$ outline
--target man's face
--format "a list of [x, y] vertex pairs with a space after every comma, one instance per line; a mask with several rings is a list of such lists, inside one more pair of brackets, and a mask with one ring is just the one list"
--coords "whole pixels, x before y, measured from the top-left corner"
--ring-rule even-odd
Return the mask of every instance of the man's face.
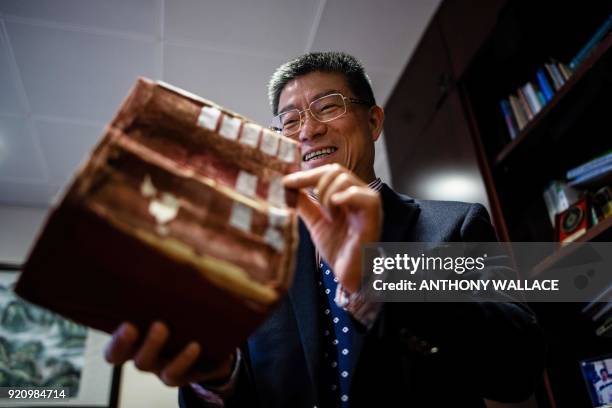
[[[380, 116], [383, 112], [379, 107], [369, 108], [364, 105], [351, 103], [347, 100], [347, 112], [340, 117], [330, 122], [322, 123], [313, 118], [309, 112], [303, 112], [304, 121], [299, 132], [291, 136], [301, 141], [302, 168], [306, 170], [326, 164], [337, 163], [346, 167], [367, 182], [373, 177], [374, 141], [378, 138], [382, 125], [382, 115], [380, 118], [380, 127], [372, 117], [372, 110], [380, 110]], [[356, 98], [349, 88], [345, 78], [342, 74], [334, 73], [313, 72], [297, 78], [287, 84], [280, 94], [278, 109], [279, 113], [292, 109], [302, 110], [307, 109], [312, 101], [328, 94], [339, 93], [350, 98]], [[306, 160], [306, 154], [325, 149], [328, 153], [313, 159]]]

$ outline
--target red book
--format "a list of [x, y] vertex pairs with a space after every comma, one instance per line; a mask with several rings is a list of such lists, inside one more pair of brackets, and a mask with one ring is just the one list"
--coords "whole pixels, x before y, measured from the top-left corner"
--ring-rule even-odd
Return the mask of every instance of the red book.
[[113, 332], [122, 321], [130, 321], [144, 331], [154, 320], [161, 320], [170, 326], [171, 334], [165, 353], [174, 354], [193, 339], [202, 345], [203, 358], [221, 360], [244, 341], [268, 315], [286, 292], [291, 282], [297, 243], [296, 191], [285, 189], [281, 183], [282, 176], [299, 169], [299, 150], [296, 142], [264, 128], [229, 110], [170, 86], [140, 79], [67, 190], [59, 205], [53, 209], [24, 267], [15, 291], [21, 296], [78, 322], [108, 332]]

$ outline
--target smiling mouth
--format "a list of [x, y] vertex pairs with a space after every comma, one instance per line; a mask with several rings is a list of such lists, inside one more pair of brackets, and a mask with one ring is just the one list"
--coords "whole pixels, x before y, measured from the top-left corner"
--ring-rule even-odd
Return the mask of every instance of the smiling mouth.
[[304, 162], [306, 162], [324, 157], [329, 155], [339, 150], [335, 147], [326, 147], [328, 148], [319, 149], [306, 154], [302, 158]]

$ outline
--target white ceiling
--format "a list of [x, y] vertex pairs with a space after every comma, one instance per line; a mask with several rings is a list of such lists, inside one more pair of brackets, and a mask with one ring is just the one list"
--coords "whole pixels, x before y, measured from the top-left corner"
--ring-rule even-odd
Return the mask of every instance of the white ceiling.
[[[305, 52], [328, 49], [347, 51], [361, 59], [369, 72], [379, 104], [384, 104], [440, 0], [130, 0], [0, 0], [0, 204], [47, 207], [54, 194], [61, 188], [99, 137], [104, 124], [108, 122], [138, 76], [161, 79], [207, 98], [265, 124], [270, 120], [266, 94], [266, 83], [273, 70], [282, 63]], [[384, 173], [386, 167], [386, 151], [378, 149], [377, 169]]]

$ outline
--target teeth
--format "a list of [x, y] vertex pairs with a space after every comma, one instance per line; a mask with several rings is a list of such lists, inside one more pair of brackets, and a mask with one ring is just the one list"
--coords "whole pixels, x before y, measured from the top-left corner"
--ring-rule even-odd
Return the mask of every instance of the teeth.
[[314, 151], [307, 154], [303, 157], [303, 161], [308, 161], [312, 159], [320, 156], [324, 156], [332, 153], [338, 150], [334, 147], [329, 147], [331, 148], [326, 148]]

